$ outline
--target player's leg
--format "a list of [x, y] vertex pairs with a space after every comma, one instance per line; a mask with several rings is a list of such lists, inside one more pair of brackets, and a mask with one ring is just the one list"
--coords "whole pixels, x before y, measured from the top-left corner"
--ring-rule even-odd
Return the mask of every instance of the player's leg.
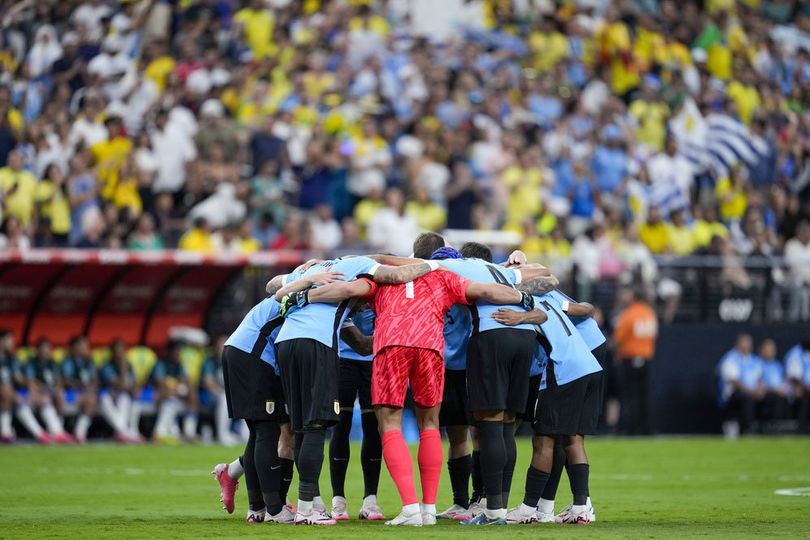
[[413, 472], [413, 462], [402, 432], [402, 409], [407, 391], [410, 366], [415, 357], [406, 348], [396, 347], [387, 347], [375, 354], [372, 376], [372, 398], [381, 436], [383, 458], [402, 501], [402, 510], [399, 515], [385, 524], [390, 525], [399, 525], [422, 526], [422, 519], [417, 497]]
[[372, 404], [371, 390], [372, 368], [372, 362], [364, 361], [360, 367], [360, 383], [358, 389], [358, 397], [361, 410], [362, 443], [361, 448], [361, 463], [364, 481], [364, 499], [359, 515], [359, 519], [378, 520], [385, 520], [385, 516], [378, 503], [377, 497], [382, 461], [382, 443], [377, 419]]
[[38, 442], [45, 444], [50, 443], [51, 439], [49, 435], [39, 424], [29, 404], [35, 404], [34, 398], [31, 392], [28, 392], [25, 397], [15, 392], [15, 396], [16, 408], [15, 412], [18, 419], [21, 423]]
[[445, 384], [443, 358], [438, 352], [428, 349], [415, 349], [411, 352], [416, 355], [416, 360], [412, 363], [409, 377], [416, 407], [416, 416], [420, 437], [418, 460], [422, 490], [422, 500], [421, 511], [424, 525], [436, 525], [436, 500], [443, 459], [443, 448], [441, 440], [439, 414]]
[[538, 505], [538, 522], [554, 522], [554, 506], [557, 492], [561, 478], [562, 472], [566, 463], [566, 455], [563, 437], [557, 435], [555, 442], [552, 467], [549, 478], [547, 482]]
[[349, 520], [345, 495], [345, 479], [350, 457], [350, 436], [352, 425], [354, 404], [357, 394], [358, 388], [359, 370], [355, 362], [347, 360], [340, 360], [340, 382], [339, 391], [340, 411], [338, 423], [333, 428], [329, 446], [329, 466], [333, 497], [331, 515], [337, 520]]
[[77, 403], [79, 409], [79, 413], [74, 430], [74, 436], [79, 443], [85, 443], [87, 439], [87, 434], [97, 407], [98, 400], [95, 388], [86, 388], [80, 393]]
[[506, 452], [506, 461], [504, 466], [502, 484], [502, 504], [504, 508], [508, 508], [508, 504], [514, 470], [517, 458], [517, 447], [515, 437], [515, 415], [511, 412], [506, 412], [504, 417], [503, 432], [504, 445]]
[[197, 432], [199, 413], [199, 387], [187, 387], [185, 396], [183, 396], [183, 405], [185, 410], [185, 414], [183, 420], [183, 436], [185, 440], [192, 441], [197, 439]]
[[15, 438], [12, 426], [12, 412], [14, 405], [14, 390], [11, 384], [2, 383], [0, 386], [0, 442], [12, 442]]
[[158, 411], [153, 433], [153, 440], [158, 441], [173, 442], [175, 439], [175, 433], [177, 429], [176, 422], [176, 418], [181, 406], [174, 388], [170, 387], [165, 381], [160, 381], [157, 385], [156, 400]]
[[277, 453], [280, 429], [278, 423], [273, 420], [259, 420], [254, 423], [254, 428], [256, 435], [254, 449], [254, 462], [266, 511], [265, 521], [271, 520], [277, 521], [284, 505], [279, 497], [280, 476], [279, 472], [280, 466]]
[[466, 370], [445, 370], [445, 383], [440, 414], [440, 425], [445, 428], [448, 440], [448, 458], [447, 465], [453, 496], [453, 505], [442, 513], [436, 516], [442, 519], [452, 519], [457, 516], [468, 517], [468, 511], [470, 500], [469, 486], [472, 463], [468, 441], [469, 430], [466, 407]]
[[52, 438], [57, 442], [72, 442], [73, 438], [65, 432], [63, 420], [57, 409], [56, 404], [61, 402], [57, 401], [59, 394], [50, 390], [41, 388], [32, 393], [37, 395], [36, 401], [40, 404], [40, 413], [48, 431]]
[[[469, 429], [472, 446], [472, 465], [470, 477], [472, 489], [471, 502], [469, 510], [472, 516], [478, 515], [474, 512], [481, 513], [485, 507], [485, 502], [481, 465], [480, 449], [478, 431], [474, 425], [471, 425]], [[474, 423], [471, 413], [467, 412], [471, 423]]]
[[280, 484], [279, 495], [282, 501], [286, 504], [290, 485], [293, 479], [295, 448], [295, 436], [288, 418], [281, 425], [278, 451], [280, 466]]
[[115, 439], [120, 442], [128, 442], [128, 428], [125, 414], [117, 404], [111, 392], [107, 390], [102, 390], [99, 400], [99, 409], [103, 418], [113, 429], [115, 433]]
[[243, 455], [243, 464], [249, 504], [249, 510], [247, 514], [246, 521], [250, 524], [264, 521], [266, 514], [266, 510], [264, 500], [262, 496], [260, 480], [256, 469], [255, 456], [256, 436], [255, 421], [251, 420], [246, 420], [249, 432], [249, 437]]

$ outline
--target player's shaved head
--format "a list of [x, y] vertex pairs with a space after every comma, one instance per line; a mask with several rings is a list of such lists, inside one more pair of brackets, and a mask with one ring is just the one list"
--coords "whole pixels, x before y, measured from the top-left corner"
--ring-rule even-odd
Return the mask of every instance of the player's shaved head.
[[493, 262], [493, 257], [490, 248], [485, 245], [475, 242], [468, 242], [461, 248], [460, 253], [466, 258], [476, 258], [484, 260], [488, 262]]
[[426, 232], [420, 234], [415, 240], [413, 244], [413, 249], [414, 257], [422, 259], [430, 259], [431, 255], [438, 249], [443, 247], [446, 245], [445, 240], [442, 236], [434, 232]]

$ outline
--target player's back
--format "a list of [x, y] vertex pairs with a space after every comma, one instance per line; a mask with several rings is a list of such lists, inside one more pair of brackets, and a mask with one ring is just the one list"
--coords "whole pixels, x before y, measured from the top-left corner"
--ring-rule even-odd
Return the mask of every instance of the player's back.
[[572, 322], [552, 296], [546, 294], [535, 297], [535, 306], [547, 314], [547, 320], [539, 327], [551, 346], [551, 350], [549, 355], [551, 362], [548, 367], [547, 384], [562, 385], [602, 369]]
[[[482, 283], [498, 284], [513, 287], [520, 282], [520, 273], [515, 270], [499, 266], [480, 259], [448, 259], [440, 261], [441, 265], [454, 273], [471, 281]], [[514, 326], [506, 326], [494, 320], [491, 315], [503, 306], [496, 305], [481, 301], [477, 301], [470, 308], [472, 319], [472, 334], [495, 329], [514, 328], [528, 330], [532, 330], [532, 326], [527, 324]]]
[[[276, 339], [277, 343], [293, 339], [314, 339], [337, 351], [339, 346], [338, 333], [343, 322], [351, 311], [352, 301], [345, 301], [337, 305], [325, 303], [311, 303], [291, 313], [287, 316], [283, 326]], [[325, 271], [341, 272], [345, 281], [350, 281], [360, 277], [370, 277], [377, 265], [375, 261], [367, 257], [351, 257], [323, 262], [310, 267], [302, 276], [306, 276]]]
[[373, 299], [370, 303], [376, 314], [376, 325], [374, 339], [374, 352], [391, 345], [415, 347], [434, 349], [443, 354], [444, 344], [443, 331], [445, 314], [455, 303], [466, 303], [466, 287], [468, 282], [449, 272], [435, 271], [406, 284], [377, 286]]
[[[280, 304], [271, 296], [256, 304], [246, 315], [235, 330], [226, 341], [225, 345], [232, 346], [244, 352], [256, 354], [269, 364], [276, 366], [276, 359], [274, 341], [280, 330], [283, 320], [280, 316]], [[259, 343], [261, 350], [255, 350], [259, 337], [265, 334], [267, 339]]]

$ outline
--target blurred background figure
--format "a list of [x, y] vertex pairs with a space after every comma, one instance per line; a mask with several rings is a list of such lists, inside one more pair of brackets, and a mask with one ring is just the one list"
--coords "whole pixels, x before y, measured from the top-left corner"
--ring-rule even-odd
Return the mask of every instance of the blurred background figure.
[[654, 359], [658, 330], [658, 322], [656, 314], [648, 302], [646, 292], [638, 287], [633, 293], [633, 301], [618, 315], [614, 329], [613, 338], [619, 370], [621, 413], [620, 425], [623, 432], [632, 435], [641, 435], [650, 433], [649, 416], [649, 363]]

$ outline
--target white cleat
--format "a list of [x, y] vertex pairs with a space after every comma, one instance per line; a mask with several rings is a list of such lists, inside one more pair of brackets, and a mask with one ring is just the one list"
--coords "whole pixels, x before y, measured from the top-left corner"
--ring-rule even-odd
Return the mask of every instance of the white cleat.
[[478, 501], [472, 503], [468, 509], [466, 516], [459, 516], [453, 519], [471, 519], [476, 517], [484, 512], [486, 508], [486, 498], [482, 498]]
[[296, 525], [313, 525], [330, 526], [336, 524], [336, 520], [332, 518], [326, 512], [318, 511], [313, 508], [312, 512], [308, 514], [304, 514], [299, 511], [295, 514], [294, 523]]
[[380, 507], [376, 501], [365, 500], [359, 514], [359, 520], [382, 521], [386, 519]]
[[537, 522], [536, 510], [532, 508], [527, 511], [523, 504], [522, 505], [508, 512], [505, 518], [507, 525], [524, 524], [531, 524]]
[[437, 517], [434, 513], [422, 512], [422, 526], [432, 526], [437, 524]]
[[436, 516], [439, 519], [456, 519], [456, 516], [470, 517], [469, 511], [468, 509], [454, 503], [451, 507]]
[[385, 525], [392, 526], [410, 526], [419, 527], [423, 526], [423, 520], [422, 513], [418, 511], [417, 512], [410, 514], [401, 513], [393, 519], [385, 522]]
[[345, 498], [339, 496], [335, 496], [332, 500], [331, 516], [337, 521], [349, 520], [349, 516], [347, 510], [347, 504]]
[[585, 507], [584, 510], [575, 511], [573, 506], [569, 505], [568, 507], [555, 517], [556, 523], [563, 524], [571, 524], [586, 525], [595, 521], [595, 515], [593, 514], [592, 507]]
[[538, 510], [536, 513], [536, 523], [554, 523], [556, 522], [554, 514], [549, 514], [542, 512]]
[[266, 511], [263, 509], [258, 511], [254, 511], [248, 510], [246, 517], [246, 524], [252, 524], [259, 523], [263, 522], [266, 516]]
[[293, 524], [295, 521], [296, 513], [288, 505], [284, 505], [279, 513], [273, 516], [266, 514], [264, 518], [264, 523], [289, 524]]

